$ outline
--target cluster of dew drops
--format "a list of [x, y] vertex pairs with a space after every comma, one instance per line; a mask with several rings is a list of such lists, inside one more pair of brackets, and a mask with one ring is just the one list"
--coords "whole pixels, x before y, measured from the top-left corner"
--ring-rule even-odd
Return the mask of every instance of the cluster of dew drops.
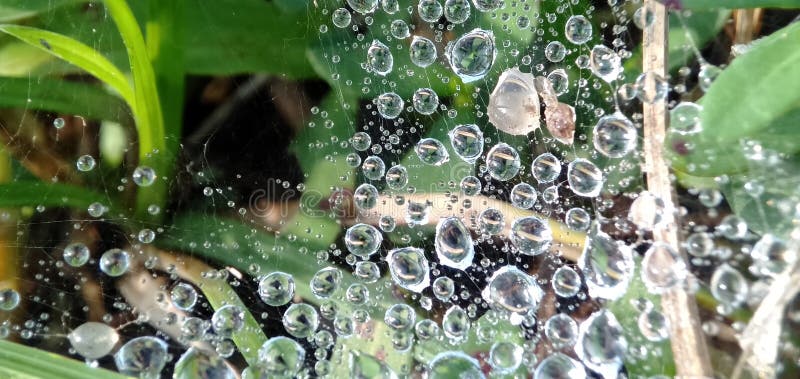
[[[268, 306], [284, 309], [281, 322], [288, 336], [270, 337], [258, 351], [258, 361], [242, 373], [247, 378], [330, 375], [344, 365], [353, 377], [424, 375], [431, 378], [496, 376], [525, 370], [537, 378], [582, 378], [589, 372], [608, 378], [617, 377], [625, 361], [659, 353], [651, 344], [670, 338], [667, 317], [645, 298], [630, 301], [637, 314], [617, 314], [601, 306], [578, 319], [566, 312], [588, 302], [609, 302], [623, 298], [637, 271], [650, 294], [691, 286], [690, 267], [675, 247], [640, 238], [638, 244], [647, 247], [638, 270], [636, 247], [603, 232], [594, 209], [576, 206], [561, 210], [556, 221], [533, 211], [575, 197], [611, 208], [601, 197], [608, 174], [591, 157], [623, 161], [637, 155], [640, 132], [636, 123], [620, 109], [618, 102], [663, 100], [671, 88], [665, 78], [647, 71], [630, 83], [621, 83], [624, 59], [631, 57], [619, 38], [609, 45], [586, 46], [597, 32], [590, 15], [571, 15], [563, 26], [563, 36], [573, 47], [554, 40], [535, 53], [542, 54], [555, 69], [534, 68], [542, 75], [529, 74], [531, 57], [507, 50], [491, 28], [460, 31], [446, 46], [414, 32], [414, 26], [398, 18], [384, 25], [385, 40], [364, 41], [362, 33], [351, 54], [363, 54], [362, 68], [372, 80], [390, 79], [400, 71], [411, 72], [437, 65], [450, 71], [464, 84], [483, 80], [503, 54], [502, 60], [514, 62], [502, 71], [485, 109], [476, 111], [474, 123], [453, 125], [446, 140], [422, 138], [411, 148], [422, 166], [386, 165], [369, 134], [358, 130], [347, 142], [346, 162], [367, 180], [351, 193], [355, 208], [366, 215], [388, 200], [402, 206], [402, 214], [379, 214], [376, 223], [355, 223], [347, 228], [343, 241], [352, 273], [328, 264], [315, 273], [308, 284], [319, 305], [295, 302], [295, 280], [291, 273], [276, 271], [263, 273], [257, 278], [258, 298]], [[415, 167], [428, 176], [452, 159], [476, 166], [483, 177], [501, 183], [524, 176], [506, 195], [511, 208], [485, 207], [468, 220], [453, 211], [445, 216], [429, 202], [388, 199], [375, 183], [384, 181], [386, 191], [403, 192]], [[233, 378], [238, 375], [222, 360], [235, 354], [234, 335], [245, 332], [245, 310], [236, 304], [217, 307], [209, 321], [190, 314], [201, 299], [193, 284], [178, 282], [167, 291], [170, 304], [189, 315], [180, 320], [180, 342], [191, 345], [201, 342], [214, 346], [212, 352], [191, 346], [176, 363], [215, 378]], [[450, 31], [478, 12], [504, 18], [517, 17], [512, 27], [535, 28], [527, 17], [503, 12], [512, 0], [417, 0], [403, 8], [398, 0], [343, 0], [338, 6], [313, 8], [331, 19], [319, 29], [326, 34], [330, 27], [358, 31], [357, 21], [371, 23], [377, 11], [393, 16], [405, 12], [440, 30], [445, 20]], [[91, 362], [113, 353], [119, 371], [143, 377], [157, 377], [172, 357], [163, 338], [145, 335], [122, 343], [119, 331], [102, 322], [85, 322], [66, 334], [73, 352]], [[588, 158], [570, 157], [558, 150], [534, 156], [528, 175], [521, 162], [527, 150], [483, 137], [488, 127], [509, 135], [525, 135], [545, 126], [555, 138], [547, 143], [573, 145], [573, 134], [586, 135], [570, 101], [562, 98], [571, 84], [586, 88], [611, 87], [616, 111], [606, 115], [601, 108], [593, 109], [595, 118], [589, 147], [594, 151]], [[400, 139], [404, 111], [426, 116], [446, 110], [446, 117], [455, 117], [432, 88], [424, 87], [410, 94], [380, 93], [369, 107], [382, 119], [398, 126], [391, 138]], [[695, 264], [705, 265], [731, 249], [717, 247], [716, 239], [739, 241], [748, 237], [747, 224], [737, 216], [726, 216], [715, 230], [693, 230], [682, 246]], [[708, 287], [724, 315], [748, 302], [749, 283], [737, 269], [723, 263], [715, 268]], [[586, 237], [577, 263], [558, 258], [547, 278], [530, 272], [520, 257], [559, 256], [563, 245], [554, 234], [554, 222]], [[657, 197], [644, 191], [636, 195], [627, 220], [644, 232], [673, 219]], [[786, 262], [773, 259], [786, 250], [785, 242], [767, 234], [749, 248], [760, 275], [778, 273]], [[383, 241], [402, 223], [413, 228], [436, 222], [434, 243], [382, 250]], [[698, 133], [700, 105], [684, 102], [672, 106], [673, 132], [684, 134]], [[96, 263], [107, 276], [119, 277], [131, 270], [131, 254], [120, 248], [105, 251]], [[436, 348], [423, 364], [392, 369], [385, 361], [385, 355], [411, 354], [416, 341]], [[346, 357], [334, 350], [339, 339], [385, 338], [391, 343], [382, 352], [358, 350], [358, 342]], [[87, 246], [76, 241], [63, 249], [63, 261], [74, 268], [89, 264], [91, 254]], [[474, 246], [503, 237], [511, 244], [493, 246], [513, 258], [490, 263]], [[476, 198], [487, 192], [478, 176], [464, 175], [456, 186], [462, 197]], [[558, 65], [575, 49], [582, 51], [573, 64], [592, 73], [592, 86], [583, 78], [571, 78]], [[573, 304], [540, 321], [536, 314], [550, 290], [559, 302]], [[376, 298], [387, 299], [387, 288], [400, 288], [409, 300], [376, 310]], [[158, 177], [151, 167], [137, 167], [131, 179], [139, 186], [151, 186]], [[639, 29], [648, 27], [653, 21], [652, 14], [637, 2], [632, 21]], [[711, 210], [723, 201], [717, 190], [697, 191], [700, 202]], [[0, 291], [0, 309], [13, 310], [21, 300], [15, 290]], [[698, 83], [706, 89], [720, 69], [703, 63]], [[374, 327], [375, 314], [382, 314], [387, 336], [364, 336]], [[461, 345], [476, 339], [490, 347], [476, 354], [464, 352]], [[76, 161], [79, 172], [93, 171], [96, 159], [87, 154]], [[136, 238], [144, 245], [154, 241], [157, 231], [142, 229]], [[466, 285], [467, 270], [486, 272], [486, 279]], [[88, 208], [89, 215], [100, 218], [109, 209], [97, 202]], [[395, 67], [396, 54], [408, 54], [414, 67]], [[618, 317], [635, 318], [634, 331], [625, 329]], [[423, 317], [434, 308], [446, 310], [436, 319]], [[352, 275], [356, 280], [343, 289], [344, 275]], [[61, 129], [65, 121], [57, 118], [53, 127]], [[207, 186], [203, 194], [211, 197], [215, 192]], [[358, 152], [374, 152], [362, 160]], [[703, 327], [713, 334], [713, 323]], [[540, 97], [546, 110], [540, 115]]]

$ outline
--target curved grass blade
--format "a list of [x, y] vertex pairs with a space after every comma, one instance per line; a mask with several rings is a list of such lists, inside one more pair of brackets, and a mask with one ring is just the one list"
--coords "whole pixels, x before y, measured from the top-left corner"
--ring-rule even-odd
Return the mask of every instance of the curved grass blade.
[[115, 210], [112, 200], [105, 195], [93, 192], [85, 188], [59, 183], [47, 183], [30, 180], [0, 184], [0, 207], [44, 206], [49, 207], [69, 207], [79, 209], [85, 209], [91, 204], [97, 202]]
[[0, 77], [0, 107], [43, 110], [67, 114], [80, 115], [85, 118], [114, 121], [124, 121], [130, 119], [130, 111], [123, 101], [114, 96], [110, 96], [107, 92], [95, 85], [43, 78], [36, 79]]
[[134, 93], [125, 76], [122, 72], [100, 53], [88, 46], [74, 39], [55, 33], [35, 28], [17, 25], [4, 24], [0, 26], [1, 31], [17, 38], [24, 42], [43, 50], [84, 70], [110, 86], [135, 109]]
[[83, 379], [87, 378], [106, 379], [124, 379], [129, 377], [107, 370], [91, 367], [85, 363], [56, 354], [0, 339], [0, 377], [20, 379], [33, 379], [37, 378], [46, 379], [54, 378], [71, 379]]

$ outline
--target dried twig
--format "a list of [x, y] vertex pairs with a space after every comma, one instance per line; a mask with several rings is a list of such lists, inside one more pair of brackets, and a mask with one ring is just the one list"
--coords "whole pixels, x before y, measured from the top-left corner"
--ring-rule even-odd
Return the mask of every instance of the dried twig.
[[[671, 344], [678, 377], [712, 377], [713, 373], [705, 338], [699, 322], [697, 304], [694, 298], [689, 292], [679, 288], [664, 294], [661, 301], [662, 308], [670, 323]], [[675, 194], [672, 188], [669, 169], [664, 157], [662, 148], [665, 138], [667, 121], [666, 100], [661, 100], [651, 104], [644, 103], [644, 139], [645, 169], [649, 191], [662, 199], [667, 210], [675, 210]], [[666, 77], [666, 61], [668, 22], [667, 8], [656, 0], [646, 0], [645, 5], [654, 13], [655, 19], [651, 26], [645, 28], [643, 41], [644, 51], [643, 68], [644, 72], [653, 72]], [[654, 239], [679, 248], [677, 219], [675, 223], [654, 227]]]

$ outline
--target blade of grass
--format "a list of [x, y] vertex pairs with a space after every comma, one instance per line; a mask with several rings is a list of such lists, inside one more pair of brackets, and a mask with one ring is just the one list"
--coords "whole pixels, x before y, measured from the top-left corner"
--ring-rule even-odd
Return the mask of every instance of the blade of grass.
[[67, 207], [79, 209], [85, 209], [94, 202], [99, 202], [114, 211], [116, 210], [113, 200], [102, 194], [96, 193], [81, 187], [58, 183], [48, 183], [30, 180], [0, 184], [0, 207], [20, 207], [24, 206]]
[[68, 114], [80, 115], [86, 118], [115, 121], [127, 121], [130, 117], [128, 108], [123, 101], [101, 89], [94, 85], [44, 78], [35, 79], [0, 77], [0, 107], [43, 110]]
[[34, 16], [42, 12], [62, 6], [79, 2], [79, 0], [5, 0], [0, 6], [0, 22], [9, 22]]
[[125, 0], [105, 0], [106, 8], [117, 26], [127, 51], [133, 77], [136, 123], [139, 141], [139, 164], [153, 168], [159, 177], [151, 186], [138, 188], [136, 203], [136, 213], [139, 218], [147, 220], [153, 220], [154, 216], [147, 212], [148, 206], [155, 205], [162, 209], [166, 201], [169, 182], [165, 179], [171, 176], [173, 161], [176, 152], [167, 148], [164, 123], [155, 76], [146, 45], [137, 21]]
[[85, 363], [56, 354], [37, 349], [3, 340], [0, 340], [0, 377], [20, 379], [32, 378], [51, 379], [49, 378], [76, 379], [94, 378], [99, 379], [123, 379], [128, 377], [108, 370], [91, 367]]
[[134, 94], [124, 74], [99, 52], [76, 40], [59, 34], [35, 28], [17, 25], [4, 24], [0, 26], [0, 31], [15, 37], [28, 44], [43, 50], [86, 71], [108, 85], [120, 94], [123, 99], [133, 106], [134, 102]]

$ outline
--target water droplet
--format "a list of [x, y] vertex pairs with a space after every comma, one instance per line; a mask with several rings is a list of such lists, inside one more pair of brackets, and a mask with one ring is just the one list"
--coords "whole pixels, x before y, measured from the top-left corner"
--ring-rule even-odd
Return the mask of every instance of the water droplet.
[[435, 44], [427, 38], [419, 36], [414, 36], [409, 48], [410, 59], [415, 65], [423, 68], [427, 67], [435, 62], [437, 57], [437, 50]]
[[643, 311], [638, 318], [637, 323], [640, 331], [645, 338], [650, 341], [657, 342], [665, 340], [669, 336], [668, 321], [662, 313], [653, 309]]
[[111, 352], [119, 340], [119, 335], [115, 329], [105, 324], [97, 322], [87, 322], [72, 330], [67, 336], [71, 346], [79, 355], [88, 360], [94, 360], [105, 356]]
[[714, 247], [714, 241], [708, 233], [698, 232], [690, 235], [686, 240], [686, 248], [688, 253], [696, 257], [707, 257], [712, 251]]
[[296, 303], [289, 306], [282, 317], [282, 322], [284, 327], [289, 334], [297, 338], [306, 338], [312, 336], [317, 329], [319, 324], [318, 314], [315, 308], [305, 303]]
[[550, 317], [545, 324], [544, 328], [545, 334], [550, 342], [554, 349], [560, 349], [574, 345], [578, 337], [578, 325], [568, 314], [560, 313]]
[[511, 190], [509, 198], [513, 206], [522, 209], [531, 209], [536, 202], [537, 198], [537, 191], [530, 185], [526, 183], [518, 183]]
[[626, 291], [634, 270], [633, 254], [631, 248], [621, 242], [613, 240], [610, 236], [598, 230], [597, 225], [587, 236], [583, 252], [578, 262], [578, 267], [582, 271], [589, 291], [589, 295], [595, 298], [614, 300], [622, 296]]
[[437, 299], [443, 302], [449, 302], [455, 291], [455, 285], [453, 280], [447, 277], [440, 277], [434, 280], [432, 287], [433, 292]]
[[345, 8], [338, 8], [332, 12], [332, 22], [336, 27], [341, 28], [345, 28], [349, 26], [351, 22], [352, 17], [349, 11]]
[[374, 39], [367, 51], [367, 65], [369, 70], [380, 76], [384, 76], [390, 73], [393, 68], [393, 56], [389, 48], [381, 42]]
[[572, 43], [578, 45], [586, 43], [591, 39], [593, 32], [592, 24], [587, 18], [581, 15], [572, 15], [567, 21], [565, 25], [565, 38]]
[[546, 252], [549, 248], [553, 239], [552, 233], [549, 225], [546, 221], [534, 216], [530, 216], [516, 219], [511, 227], [510, 240], [516, 246], [520, 253], [527, 255], [538, 255]]
[[460, 158], [467, 162], [472, 163], [479, 157], [483, 150], [484, 141], [483, 134], [477, 125], [473, 124], [463, 124], [457, 126], [449, 132], [450, 141], [454, 151]]
[[409, 225], [424, 225], [428, 223], [429, 219], [430, 212], [431, 206], [426, 202], [421, 202], [409, 201], [407, 204], [405, 220]]
[[482, 189], [482, 185], [480, 181], [477, 177], [473, 176], [466, 176], [461, 180], [460, 184], [460, 188], [463, 194], [467, 196], [473, 196], [478, 194]]
[[350, 370], [350, 377], [354, 379], [382, 378], [383, 379], [397, 379], [398, 377], [384, 361], [368, 354], [355, 350], [350, 350], [349, 357], [348, 366]]
[[557, 41], [552, 41], [546, 46], [544, 52], [545, 56], [549, 61], [554, 63], [561, 62], [565, 57], [567, 53], [567, 49], [561, 42]]
[[700, 88], [705, 92], [710, 88], [712, 84], [716, 79], [722, 71], [719, 67], [713, 65], [707, 64], [702, 64], [700, 70], [698, 74], [698, 80]]
[[554, 272], [551, 284], [554, 291], [558, 296], [568, 298], [577, 295], [580, 291], [582, 280], [579, 274], [573, 269], [571, 267], [563, 266]]
[[497, 145], [493, 146], [487, 154], [486, 159], [487, 170], [491, 177], [500, 181], [507, 181], [516, 176], [519, 172], [521, 163], [519, 155], [515, 149], [506, 143], [498, 143]]
[[115, 248], [107, 251], [101, 256], [99, 263], [99, 269], [107, 275], [114, 277], [120, 276], [126, 273], [130, 266], [130, 257], [127, 251]]
[[488, 208], [480, 213], [478, 220], [479, 225], [482, 232], [489, 235], [495, 235], [500, 234], [504, 230], [505, 226], [504, 216], [502, 212], [496, 209], [492, 208]]
[[457, 305], [452, 305], [445, 313], [442, 319], [442, 329], [444, 332], [445, 336], [455, 341], [464, 341], [468, 336], [470, 328], [470, 321], [466, 311]]
[[384, 317], [384, 323], [391, 328], [397, 330], [410, 330], [415, 324], [416, 314], [413, 308], [406, 304], [400, 303], [393, 305], [386, 310]]
[[487, 113], [489, 120], [497, 129], [512, 135], [526, 135], [540, 127], [540, 107], [539, 98], [534, 81], [533, 75], [521, 72], [517, 67], [506, 70], [501, 74], [495, 87], [489, 98]]
[[87, 263], [90, 257], [90, 250], [85, 244], [78, 242], [72, 243], [66, 246], [63, 253], [63, 258], [66, 263], [73, 267], [80, 267]]
[[7, 311], [12, 311], [17, 307], [20, 302], [20, 297], [19, 293], [15, 290], [10, 288], [0, 290], [0, 310]]
[[261, 369], [268, 375], [272, 377], [281, 377], [285, 376], [292, 377], [303, 367], [305, 360], [306, 353], [304, 348], [294, 340], [283, 336], [269, 338], [258, 350], [258, 357]]
[[565, 218], [565, 222], [568, 227], [573, 230], [579, 231], [583, 231], [587, 230], [591, 224], [591, 217], [587, 211], [581, 208], [572, 208], [567, 211]]
[[310, 289], [314, 295], [320, 298], [331, 298], [335, 292], [339, 287], [342, 277], [342, 273], [338, 268], [332, 267], [327, 267], [322, 269], [321, 269], [315, 273], [310, 282]]
[[512, 342], [498, 341], [493, 344], [490, 350], [488, 362], [497, 374], [509, 374], [515, 371], [519, 367], [522, 362], [523, 351], [522, 347]]
[[638, 136], [636, 128], [630, 120], [621, 113], [618, 112], [611, 115], [605, 116], [599, 119], [593, 131], [593, 141], [595, 149], [604, 155], [611, 158], [621, 158], [636, 149]]
[[98, 202], [93, 202], [95, 203], [90, 204], [88, 208], [87, 209], [87, 213], [91, 216], [97, 218], [101, 217], [107, 210], [107, 208], [102, 204]]
[[753, 247], [750, 254], [754, 262], [754, 271], [761, 275], [767, 276], [780, 274], [788, 267], [797, 261], [797, 253], [791, 250], [783, 240], [771, 234], [768, 233], [763, 235]]
[[580, 328], [580, 336], [575, 351], [587, 367], [599, 373], [605, 378], [616, 378], [624, 356], [628, 347], [623, 328], [619, 323], [613, 313], [605, 309], [601, 309], [582, 322]]
[[569, 186], [576, 195], [586, 197], [595, 197], [599, 195], [604, 183], [604, 179], [602, 171], [593, 163], [585, 159], [579, 158], [569, 164], [567, 173]]
[[[394, 119], [398, 117], [403, 110], [404, 106], [404, 101], [400, 96], [393, 92], [388, 92], [378, 96], [375, 101], [378, 112], [384, 119]], [[371, 140], [370, 140], [365, 148], [361, 149], [355, 148], [358, 150], [362, 151], [369, 147]], [[367, 133], [359, 132], [365, 134]]]
[[486, 379], [477, 360], [461, 352], [453, 351], [438, 353], [429, 363], [428, 379], [452, 379], [456, 374], [459, 378], [468, 379]]
[[144, 378], [158, 378], [160, 373], [170, 358], [167, 351], [167, 344], [162, 340], [158, 338], [149, 336], [143, 336], [131, 340], [124, 344], [115, 355], [115, 362], [120, 372], [126, 375], [137, 376]]
[[465, 22], [469, 18], [471, 11], [471, 7], [468, 0], [445, 0], [444, 11], [445, 18], [452, 24], [460, 24]]
[[490, 12], [499, 9], [503, 4], [503, 0], [472, 0], [476, 8], [477, 9], [482, 12]]
[[637, 9], [634, 13], [633, 18], [634, 23], [639, 29], [643, 30], [653, 24], [655, 20], [655, 15], [648, 5], [643, 5]]
[[649, 71], [639, 75], [636, 81], [636, 85], [638, 89], [637, 96], [640, 100], [646, 103], [653, 103], [665, 99], [669, 91], [669, 83], [659, 74], [653, 71]]
[[495, 272], [489, 279], [486, 286], [482, 292], [482, 297], [486, 301], [495, 309], [508, 313], [510, 322], [515, 325], [520, 324], [525, 316], [535, 313], [538, 308], [539, 303], [543, 295], [543, 291], [536, 283], [533, 277], [513, 266], [504, 266]]
[[683, 259], [675, 249], [668, 245], [660, 242], [656, 242], [647, 250], [641, 264], [642, 269], [641, 276], [643, 281], [651, 293], [660, 294], [682, 285], [687, 275], [687, 268]]
[[605, 81], [610, 83], [615, 80], [623, 70], [620, 57], [611, 49], [603, 45], [597, 45], [592, 48], [590, 55], [589, 65], [593, 74]]
[[722, 219], [717, 227], [717, 231], [726, 238], [732, 240], [739, 240], [744, 238], [747, 234], [747, 223], [741, 217], [734, 215], [728, 215]]
[[55, 118], [53, 121], [53, 126], [57, 129], [62, 129], [65, 125], [65, 121], [64, 119], [59, 117], [60, 118]]
[[170, 300], [175, 307], [182, 310], [189, 311], [193, 309], [198, 299], [198, 294], [194, 287], [187, 283], [179, 282], [170, 290]]
[[356, 264], [353, 273], [354, 276], [367, 283], [373, 283], [377, 281], [381, 276], [379, 268], [376, 263], [367, 261], [361, 261]]
[[95, 159], [90, 155], [81, 155], [76, 162], [76, 166], [79, 171], [83, 172], [87, 172], [93, 170], [96, 165]]
[[370, 156], [363, 160], [361, 167], [362, 171], [367, 179], [372, 180], [378, 180], [383, 176], [386, 169], [385, 164], [382, 159], [376, 156]]
[[578, 378], [585, 378], [587, 375], [584, 367], [580, 362], [576, 361], [562, 353], [555, 353], [550, 355], [537, 366], [534, 375], [534, 379], [555, 379]]
[[430, 23], [437, 22], [443, 13], [443, 8], [441, 4], [438, 0], [420, 0], [418, 4], [418, 12], [421, 19], [425, 21]]
[[674, 131], [681, 134], [691, 134], [700, 132], [702, 129], [700, 118], [700, 114], [703, 108], [697, 104], [689, 102], [681, 102], [670, 111], [670, 131]]
[[415, 147], [415, 152], [421, 161], [426, 164], [435, 166], [439, 166], [449, 161], [449, 155], [443, 143], [436, 139], [432, 138], [424, 138], [417, 143]]
[[404, 166], [400, 165], [395, 165], [390, 168], [386, 173], [385, 179], [387, 184], [389, 188], [396, 190], [401, 189], [407, 185], [408, 181], [408, 174], [407, 170]]
[[440, 264], [458, 269], [464, 270], [471, 265], [474, 255], [474, 250], [472, 238], [468, 229], [458, 217], [447, 217], [441, 219], [437, 225], [435, 239], [435, 248]]
[[235, 333], [239, 331], [244, 327], [245, 319], [245, 311], [240, 307], [236, 305], [225, 305], [216, 310], [212, 315], [211, 322], [213, 328], [217, 335], [224, 337], [230, 337]]
[[238, 376], [226, 363], [223, 359], [216, 355], [211, 356], [204, 352], [194, 347], [190, 347], [180, 358], [176, 364], [173, 379], [195, 379], [199, 377], [219, 379], [234, 379]]
[[291, 301], [294, 295], [295, 287], [295, 283], [292, 275], [280, 271], [276, 271], [266, 275], [259, 280], [258, 285], [258, 294], [262, 301], [268, 305], [273, 306], [281, 306], [286, 304]]
[[393, 14], [399, 11], [399, 1], [397, 0], [381, 0], [381, 5], [384, 11], [389, 14]]
[[555, 95], [558, 96], [562, 95], [568, 91], [569, 87], [569, 79], [566, 72], [562, 69], [557, 69], [548, 74], [547, 78], [552, 85], [553, 89]]
[[410, 31], [408, 25], [405, 21], [397, 19], [393, 21], [390, 26], [390, 32], [393, 37], [399, 39], [404, 39], [410, 37]]
[[375, 11], [378, 5], [378, 0], [347, 0], [348, 5], [355, 11], [362, 14], [366, 14], [371, 13]]
[[389, 251], [386, 257], [391, 275], [394, 283], [406, 289], [416, 292], [420, 292], [430, 284], [429, 273], [429, 264], [422, 249], [411, 247], [404, 247]]
[[157, 177], [155, 170], [149, 167], [145, 166], [139, 166], [133, 171], [132, 178], [135, 184], [141, 187], [147, 187], [152, 185], [155, 181]]
[[714, 272], [711, 278], [710, 285], [710, 289], [712, 296], [720, 302], [730, 307], [735, 307], [743, 303], [747, 298], [749, 291], [749, 285], [747, 281], [741, 273], [726, 263], [722, 263]]
[[477, 28], [461, 36], [453, 43], [449, 44], [446, 55], [453, 71], [465, 83], [473, 82], [482, 78], [487, 74], [493, 64], [497, 54], [493, 32]]
[[439, 105], [439, 98], [435, 91], [429, 88], [421, 88], [416, 90], [413, 95], [412, 102], [414, 109], [419, 113], [423, 115], [430, 115], [435, 112]]
[[353, 194], [354, 203], [359, 210], [365, 211], [374, 208], [377, 204], [379, 196], [379, 193], [376, 187], [368, 183], [364, 183], [357, 187]]

